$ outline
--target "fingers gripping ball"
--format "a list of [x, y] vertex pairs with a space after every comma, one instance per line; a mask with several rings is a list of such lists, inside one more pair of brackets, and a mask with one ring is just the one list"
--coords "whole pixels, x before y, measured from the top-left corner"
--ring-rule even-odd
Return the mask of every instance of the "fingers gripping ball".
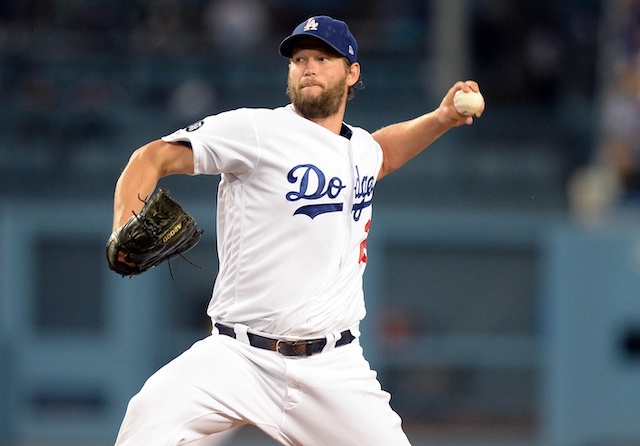
[[473, 116], [480, 112], [484, 106], [484, 99], [481, 93], [473, 91], [466, 92], [462, 90], [458, 90], [454, 95], [454, 105], [456, 109], [460, 114], [468, 116]]
[[107, 242], [106, 251], [107, 258], [110, 269], [124, 276], [130, 276], [140, 274], [167, 260], [181, 255], [191, 249], [199, 242], [203, 229], [198, 227], [194, 219], [169, 195], [167, 191], [161, 188], [152, 197], [147, 200], [139, 214], [135, 214], [121, 227], [112, 233]]

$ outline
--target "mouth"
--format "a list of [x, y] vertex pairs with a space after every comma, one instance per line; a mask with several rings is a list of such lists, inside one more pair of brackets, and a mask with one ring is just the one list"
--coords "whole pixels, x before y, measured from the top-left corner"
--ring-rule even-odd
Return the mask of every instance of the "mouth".
[[318, 87], [322, 88], [322, 85], [318, 83], [314, 82], [303, 82], [302, 84], [301, 82], [300, 88], [301, 90], [305, 88], [314, 87]]

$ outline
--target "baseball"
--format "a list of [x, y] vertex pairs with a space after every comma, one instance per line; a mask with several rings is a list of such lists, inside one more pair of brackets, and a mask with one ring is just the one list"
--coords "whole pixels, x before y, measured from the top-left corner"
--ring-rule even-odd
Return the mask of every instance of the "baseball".
[[457, 111], [463, 115], [472, 116], [479, 112], [482, 108], [484, 104], [484, 99], [481, 93], [472, 91], [466, 92], [462, 90], [457, 90], [454, 96], [454, 105]]

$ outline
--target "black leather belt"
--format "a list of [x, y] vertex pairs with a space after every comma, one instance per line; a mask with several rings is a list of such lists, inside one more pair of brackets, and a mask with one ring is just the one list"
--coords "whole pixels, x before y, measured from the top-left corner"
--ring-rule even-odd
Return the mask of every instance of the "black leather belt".
[[[284, 356], [310, 356], [321, 352], [327, 343], [326, 338], [308, 339], [297, 340], [275, 339], [270, 338], [251, 333], [247, 333], [250, 345], [254, 347], [278, 352]], [[350, 330], [341, 331], [341, 337], [336, 343], [336, 347], [347, 345], [353, 341], [355, 337]], [[235, 329], [216, 322], [215, 326], [218, 330], [220, 334], [236, 338]]]

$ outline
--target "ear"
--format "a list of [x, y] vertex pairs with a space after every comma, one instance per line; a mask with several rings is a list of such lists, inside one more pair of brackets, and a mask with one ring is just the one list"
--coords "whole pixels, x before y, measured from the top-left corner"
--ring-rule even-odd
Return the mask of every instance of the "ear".
[[348, 70], [347, 81], [347, 85], [351, 87], [352, 86], [356, 84], [360, 78], [361, 71], [360, 70], [360, 66], [358, 62], [355, 62], [349, 66]]

